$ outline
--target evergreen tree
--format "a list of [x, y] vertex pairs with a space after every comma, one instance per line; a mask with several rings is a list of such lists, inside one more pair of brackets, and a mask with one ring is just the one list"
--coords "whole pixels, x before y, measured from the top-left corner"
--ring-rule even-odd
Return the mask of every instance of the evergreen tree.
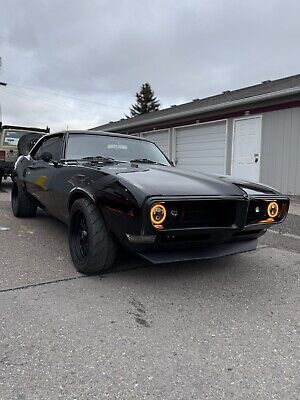
[[158, 110], [160, 106], [160, 103], [154, 95], [154, 91], [152, 90], [150, 84], [148, 83], [144, 83], [146, 84], [143, 84], [139, 92], [136, 93], [136, 103], [131, 106], [130, 111], [130, 116], [132, 117], [153, 111]]

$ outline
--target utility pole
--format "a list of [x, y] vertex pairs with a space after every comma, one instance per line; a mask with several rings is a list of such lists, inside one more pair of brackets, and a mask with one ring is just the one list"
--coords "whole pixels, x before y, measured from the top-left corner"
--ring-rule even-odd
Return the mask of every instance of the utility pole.
[[[0, 103], [0, 129], [2, 126], [2, 113], [1, 100]], [[2, 81], [0, 81], [0, 86], [2, 86], [6, 87], [7, 85], [7, 83]], [[2, 59], [0, 56], [0, 71], [1, 73], [2, 63]]]
[[[0, 103], [0, 129], [2, 126], [2, 113], [1, 100]], [[5, 82], [0, 81], [0, 86], [2, 86], [6, 87], [7, 85], [7, 83]]]

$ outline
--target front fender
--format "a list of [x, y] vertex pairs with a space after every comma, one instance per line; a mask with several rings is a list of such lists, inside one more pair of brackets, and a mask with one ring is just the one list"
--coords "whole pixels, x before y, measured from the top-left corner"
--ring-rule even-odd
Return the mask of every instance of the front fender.
[[242, 190], [248, 194], [246, 190], [244, 189], [249, 189], [253, 191], [255, 191], [259, 193], [272, 194], [280, 194], [280, 192], [273, 188], [269, 186], [262, 184], [259, 183], [242, 180], [231, 176], [219, 176], [219, 180], [220, 179], [226, 182], [231, 183], [237, 186]]
[[94, 202], [95, 202], [95, 197], [93, 194], [82, 188], [75, 187], [70, 191], [67, 202], [67, 207], [69, 211], [76, 200], [80, 198], [87, 198]]
[[20, 184], [24, 185], [24, 180], [25, 176], [26, 168], [32, 164], [32, 162], [30, 158], [30, 156], [19, 156], [16, 162], [15, 163], [14, 168], [12, 172], [11, 177], [13, 179], [18, 179], [18, 180]]
[[109, 185], [97, 189], [95, 193], [95, 201], [102, 213], [107, 227], [120, 241], [123, 241], [126, 233], [139, 234], [142, 228], [142, 208], [137, 200], [130, 190], [117, 180], [113, 180]]

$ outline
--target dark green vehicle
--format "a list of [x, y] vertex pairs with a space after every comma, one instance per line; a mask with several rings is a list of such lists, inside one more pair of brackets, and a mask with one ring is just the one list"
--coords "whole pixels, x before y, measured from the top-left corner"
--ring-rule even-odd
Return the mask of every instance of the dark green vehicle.
[[2, 127], [0, 123], [0, 187], [3, 180], [10, 176], [14, 168], [14, 165], [19, 155], [26, 155], [41, 136], [50, 132], [49, 128], [43, 129], [35, 128], [31, 128], [19, 126], [3, 125]]

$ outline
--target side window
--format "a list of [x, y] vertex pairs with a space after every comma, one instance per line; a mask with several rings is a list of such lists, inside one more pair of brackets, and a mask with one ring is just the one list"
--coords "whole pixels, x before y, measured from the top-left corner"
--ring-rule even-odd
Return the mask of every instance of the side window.
[[46, 138], [41, 145], [37, 150], [33, 156], [36, 159], [40, 159], [42, 154], [45, 152], [51, 153], [52, 155], [53, 160], [60, 160], [62, 155], [63, 136], [56, 136], [54, 137]]

